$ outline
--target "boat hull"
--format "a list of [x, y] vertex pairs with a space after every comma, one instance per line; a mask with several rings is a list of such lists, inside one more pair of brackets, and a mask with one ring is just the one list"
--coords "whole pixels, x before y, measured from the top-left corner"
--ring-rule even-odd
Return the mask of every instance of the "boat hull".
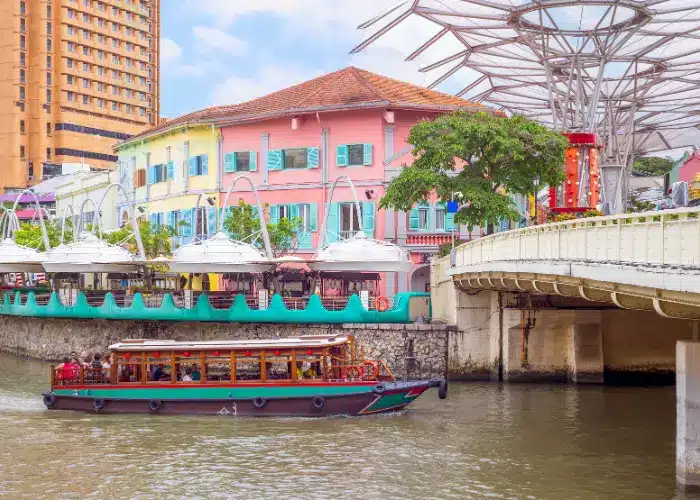
[[137, 413], [148, 413], [168, 415], [218, 415], [264, 417], [305, 417], [356, 416], [403, 410], [430, 387], [437, 387], [441, 381], [425, 381], [354, 385], [348, 384], [321, 384], [309, 386], [292, 385], [271, 387], [263, 384], [256, 387], [236, 387], [232, 386], [210, 387], [144, 387], [124, 388], [120, 386], [99, 387], [95, 386], [82, 386], [58, 388], [44, 395], [44, 402], [49, 409], [79, 411], [104, 414]]

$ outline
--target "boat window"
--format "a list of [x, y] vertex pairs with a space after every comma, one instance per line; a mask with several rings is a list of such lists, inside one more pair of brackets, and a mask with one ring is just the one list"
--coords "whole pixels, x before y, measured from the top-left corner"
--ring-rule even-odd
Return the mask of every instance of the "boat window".
[[235, 353], [235, 366], [236, 380], [245, 381], [253, 380], [257, 381], [261, 380], [260, 351], [246, 350], [248, 351], [240, 351]]
[[146, 355], [147, 361], [147, 376], [149, 382], [158, 382], [162, 383], [171, 381], [172, 357], [170, 352], [153, 352]]
[[279, 380], [292, 380], [292, 360], [291, 351], [274, 349], [265, 351], [265, 358], [266, 380], [270, 381]]
[[174, 366], [175, 376], [177, 381], [186, 383], [201, 382], [201, 353], [198, 351], [184, 351], [175, 353]]
[[213, 352], [204, 352], [204, 370], [201, 374], [203, 379], [207, 381], [225, 381], [229, 382], [231, 379], [231, 355], [230, 351], [213, 351]]
[[132, 383], [141, 382], [143, 379], [143, 359], [143, 353], [119, 352], [115, 354], [117, 364], [117, 375], [119, 383]]
[[296, 351], [297, 377], [298, 381], [323, 379], [324, 365], [324, 359], [321, 351], [310, 349], [297, 349]]

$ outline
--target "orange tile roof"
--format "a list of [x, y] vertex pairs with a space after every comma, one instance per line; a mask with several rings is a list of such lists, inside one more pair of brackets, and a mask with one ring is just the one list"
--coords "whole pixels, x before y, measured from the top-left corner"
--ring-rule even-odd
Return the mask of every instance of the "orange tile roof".
[[495, 112], [493, 109], [461, 98], [383, 76], [354, 67], [348, 67], [240, 104], [211, 107], [189, 113], [162, 123], [122, 143], [126, 144], [161, 132], [182, 126], [200, 123], [236, 123], [263, 120], [305, 112], [315, 112], [378, 107], [447, 110], [465, 109]]

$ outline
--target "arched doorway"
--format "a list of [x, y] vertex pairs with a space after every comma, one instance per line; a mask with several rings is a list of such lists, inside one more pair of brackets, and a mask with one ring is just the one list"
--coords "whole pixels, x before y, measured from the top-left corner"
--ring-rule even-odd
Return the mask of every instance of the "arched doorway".
[[430, 265], [424, 265], [415, 269], [412, 274], [410, 282], [412, 292], [430, 292]]

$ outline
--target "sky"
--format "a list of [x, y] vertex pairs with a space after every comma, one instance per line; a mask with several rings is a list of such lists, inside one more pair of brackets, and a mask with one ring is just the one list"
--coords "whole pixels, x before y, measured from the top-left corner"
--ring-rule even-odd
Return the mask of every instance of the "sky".
[[[396, 5], [397, 0], [164, 0], [161, 4], [162, 27], [161, 50], [161, 116], [170, 118], [208, 106], [242, 102], [350, 65], [419, 84], [428, 84], [425, 76], [417, 71], [417, 63], [406, 63], [404, 55], [395, 49], [397, 40], [391, 40], [391, 45], [378, 43], [360, 54], [350, 56], [349, 51], [369, 32], [357, 29], [359, 24]], [[414, 49], [416, 38], [408, 46]]]

